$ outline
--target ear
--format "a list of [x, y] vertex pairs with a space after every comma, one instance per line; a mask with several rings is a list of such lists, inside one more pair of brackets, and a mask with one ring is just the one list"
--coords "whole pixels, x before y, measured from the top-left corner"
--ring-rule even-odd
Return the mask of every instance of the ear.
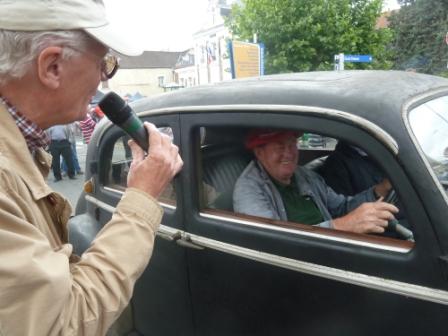
[[261, 146], [257, 146], [259, 147], [255, 147], [253, 151], [256, 158], [256, 159], [260, 161], [261, 158], [262, 160], [263, 152], [263, 147]]
[[56, 46], [45, 48], [45, 49], [41, 51], [37, 60], [37, 73], [40, 80], [43, 85], [51, 89], [56, 89], [60, 86], [61, 78], [63, 67], [63, 60], [62, 56], [63, 48]]

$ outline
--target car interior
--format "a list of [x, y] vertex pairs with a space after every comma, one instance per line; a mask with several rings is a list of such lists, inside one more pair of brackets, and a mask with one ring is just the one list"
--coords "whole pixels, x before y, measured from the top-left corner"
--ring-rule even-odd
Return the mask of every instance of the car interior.
[[[236, 181], [250, 161], [253, 159], [253, 154], [244, 147], [244, 138], [248, 131], [246, 128], [241, 128], [229, 130], [225, 128], [201, 128], [201, 146], [202, 178], [204, 185], [204, 207], [229, 211], [233, 211], [232, 198], [233, 191]], [[314, 140], [306, 139], [304, 144], [303, 136], [298, 139], [298, 147], [301, 151], [299, 165], [305, 166], [309, 169], [317, 171], [323, 163], [330, 152], [333, 151], [337, 141], [331, 138], [323, 137], [313, 134]]]
[[[235, 183], [247, 165], [253, 158], [253, 154], [244, 147], [244, 138], [248, 131], [248, 128], [235, 128], [229, 129], [225, 127], [201, 127], [200, 132], [201, 143], [200, 154], [200, 180], [202, 184], [198, 189], [202, 191], [201, 200], [201, 211], [212, 214], [234, 219], [252, 220], [278, 226], [302, 230], [321, 230], [334, 231], [290, 222], [279, 221], [240, 214], [236, 214], [233, 210], [233, 203], [232, 199]], [[319, 174], [320, 169], [328, 156], [334, 149], [339, 140], [316, 134], [304, 133], [297, 141], [297, 145], [300, 151], [299, 164]], [[383, 236], [387, 238], [396, 238], [413, 242], [412, 232], [405, 227], [398, 225], [405, 231], [397, 233], [395, 228], [390, 232], [386, 232]], [[392, 192], [388, 201], [397, 202], [397, 195]]]

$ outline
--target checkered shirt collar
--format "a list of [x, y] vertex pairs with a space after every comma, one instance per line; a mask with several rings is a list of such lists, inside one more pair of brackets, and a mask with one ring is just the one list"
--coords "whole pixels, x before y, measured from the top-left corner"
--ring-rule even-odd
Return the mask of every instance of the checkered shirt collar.
[[0, 96], [0, 103], [4, 104], [11, 115], [26, 141], [28, 147], [31, 152], [38, 148], [48, 146], [50, 142], [49, 136], [38, 126], [23, 115], [4, 98]]

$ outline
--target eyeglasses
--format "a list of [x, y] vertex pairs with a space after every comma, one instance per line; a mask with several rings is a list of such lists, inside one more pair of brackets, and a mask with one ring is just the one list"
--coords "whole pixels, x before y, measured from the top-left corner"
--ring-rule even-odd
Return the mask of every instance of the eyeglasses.
[[[119, 58], [115, 55], [111, 54], [113, 53], [108, 52], [103, 58], [101, 61], [101, 79], [102, 81], [106, 81], [114, 76], [117, 71], [119, 67]], [[85, 51], [77, 49], [71, 46], [67, 46], [65, 47], [76, 51], [80, 53], [85, 53]]]
[[109, 79], [110, 79], [114, 76], [117, 71], [119, 67], [119, 58], [116, 56], [108, 52], [103, 58], [101, 64], [102, 77], [103, 81]]

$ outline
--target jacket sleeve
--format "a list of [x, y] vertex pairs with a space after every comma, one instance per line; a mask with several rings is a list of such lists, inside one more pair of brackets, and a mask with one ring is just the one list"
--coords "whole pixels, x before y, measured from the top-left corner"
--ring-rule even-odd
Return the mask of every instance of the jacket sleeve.
[[332, 188], [327, 185], [322, 177], [316, 173], [311, 171], [302, 169], [302, 178], [306, 179], [306, 183], [313, 192], [316, 204], [317, 204], [326, 221], [316, 225], [317, 226], [328, 228], [332, 228], [331, 219], [345, 215], [365, 202], [371, 202], [376, 200], [373, 190], [373, 187], [366, 190], [354, 196], [347, 196], [336, 193]]
[[255, 216], [273, 219], [280, 219], [278, 215], [275, 211], [274, 202], [269, 195], [264, 189], [264, 187], [261, 182], [243, 175], [236, 181], [233, 197], [233, 205], [235, 213], [240, 213]]
[[147, 265], [152, 251], [155, 233], [161, 220], [162, 212], [156, 201], [140, 191], [128, 189], [119, 203], [111, 220], [98, 234], [91, 246], [76, 263], [70, 263], [71, 245], [67, 244], [55, 251], [42, 231], [27, 220], [17, 199], [17, 195], [8, 195], [11, 191], [0, 191], [0, 334], [11, 335], [104, 335], [109, 327], [126, 306], [131, 298], [134, 284]]
[[328, 209], [333, 218], [338, 217], [345, 215], [351, 211], [355, 209], [363, 203], [368, 202], [372, 202], [376, 200], [372, 187], [364, 191], [353, 196], [347, 196], [334, 192], [332, 188], [328, 186], [323, 181], [320, 177], [322, 185], [321, 190], [325, 191], [324, 192], [327, 209]]

